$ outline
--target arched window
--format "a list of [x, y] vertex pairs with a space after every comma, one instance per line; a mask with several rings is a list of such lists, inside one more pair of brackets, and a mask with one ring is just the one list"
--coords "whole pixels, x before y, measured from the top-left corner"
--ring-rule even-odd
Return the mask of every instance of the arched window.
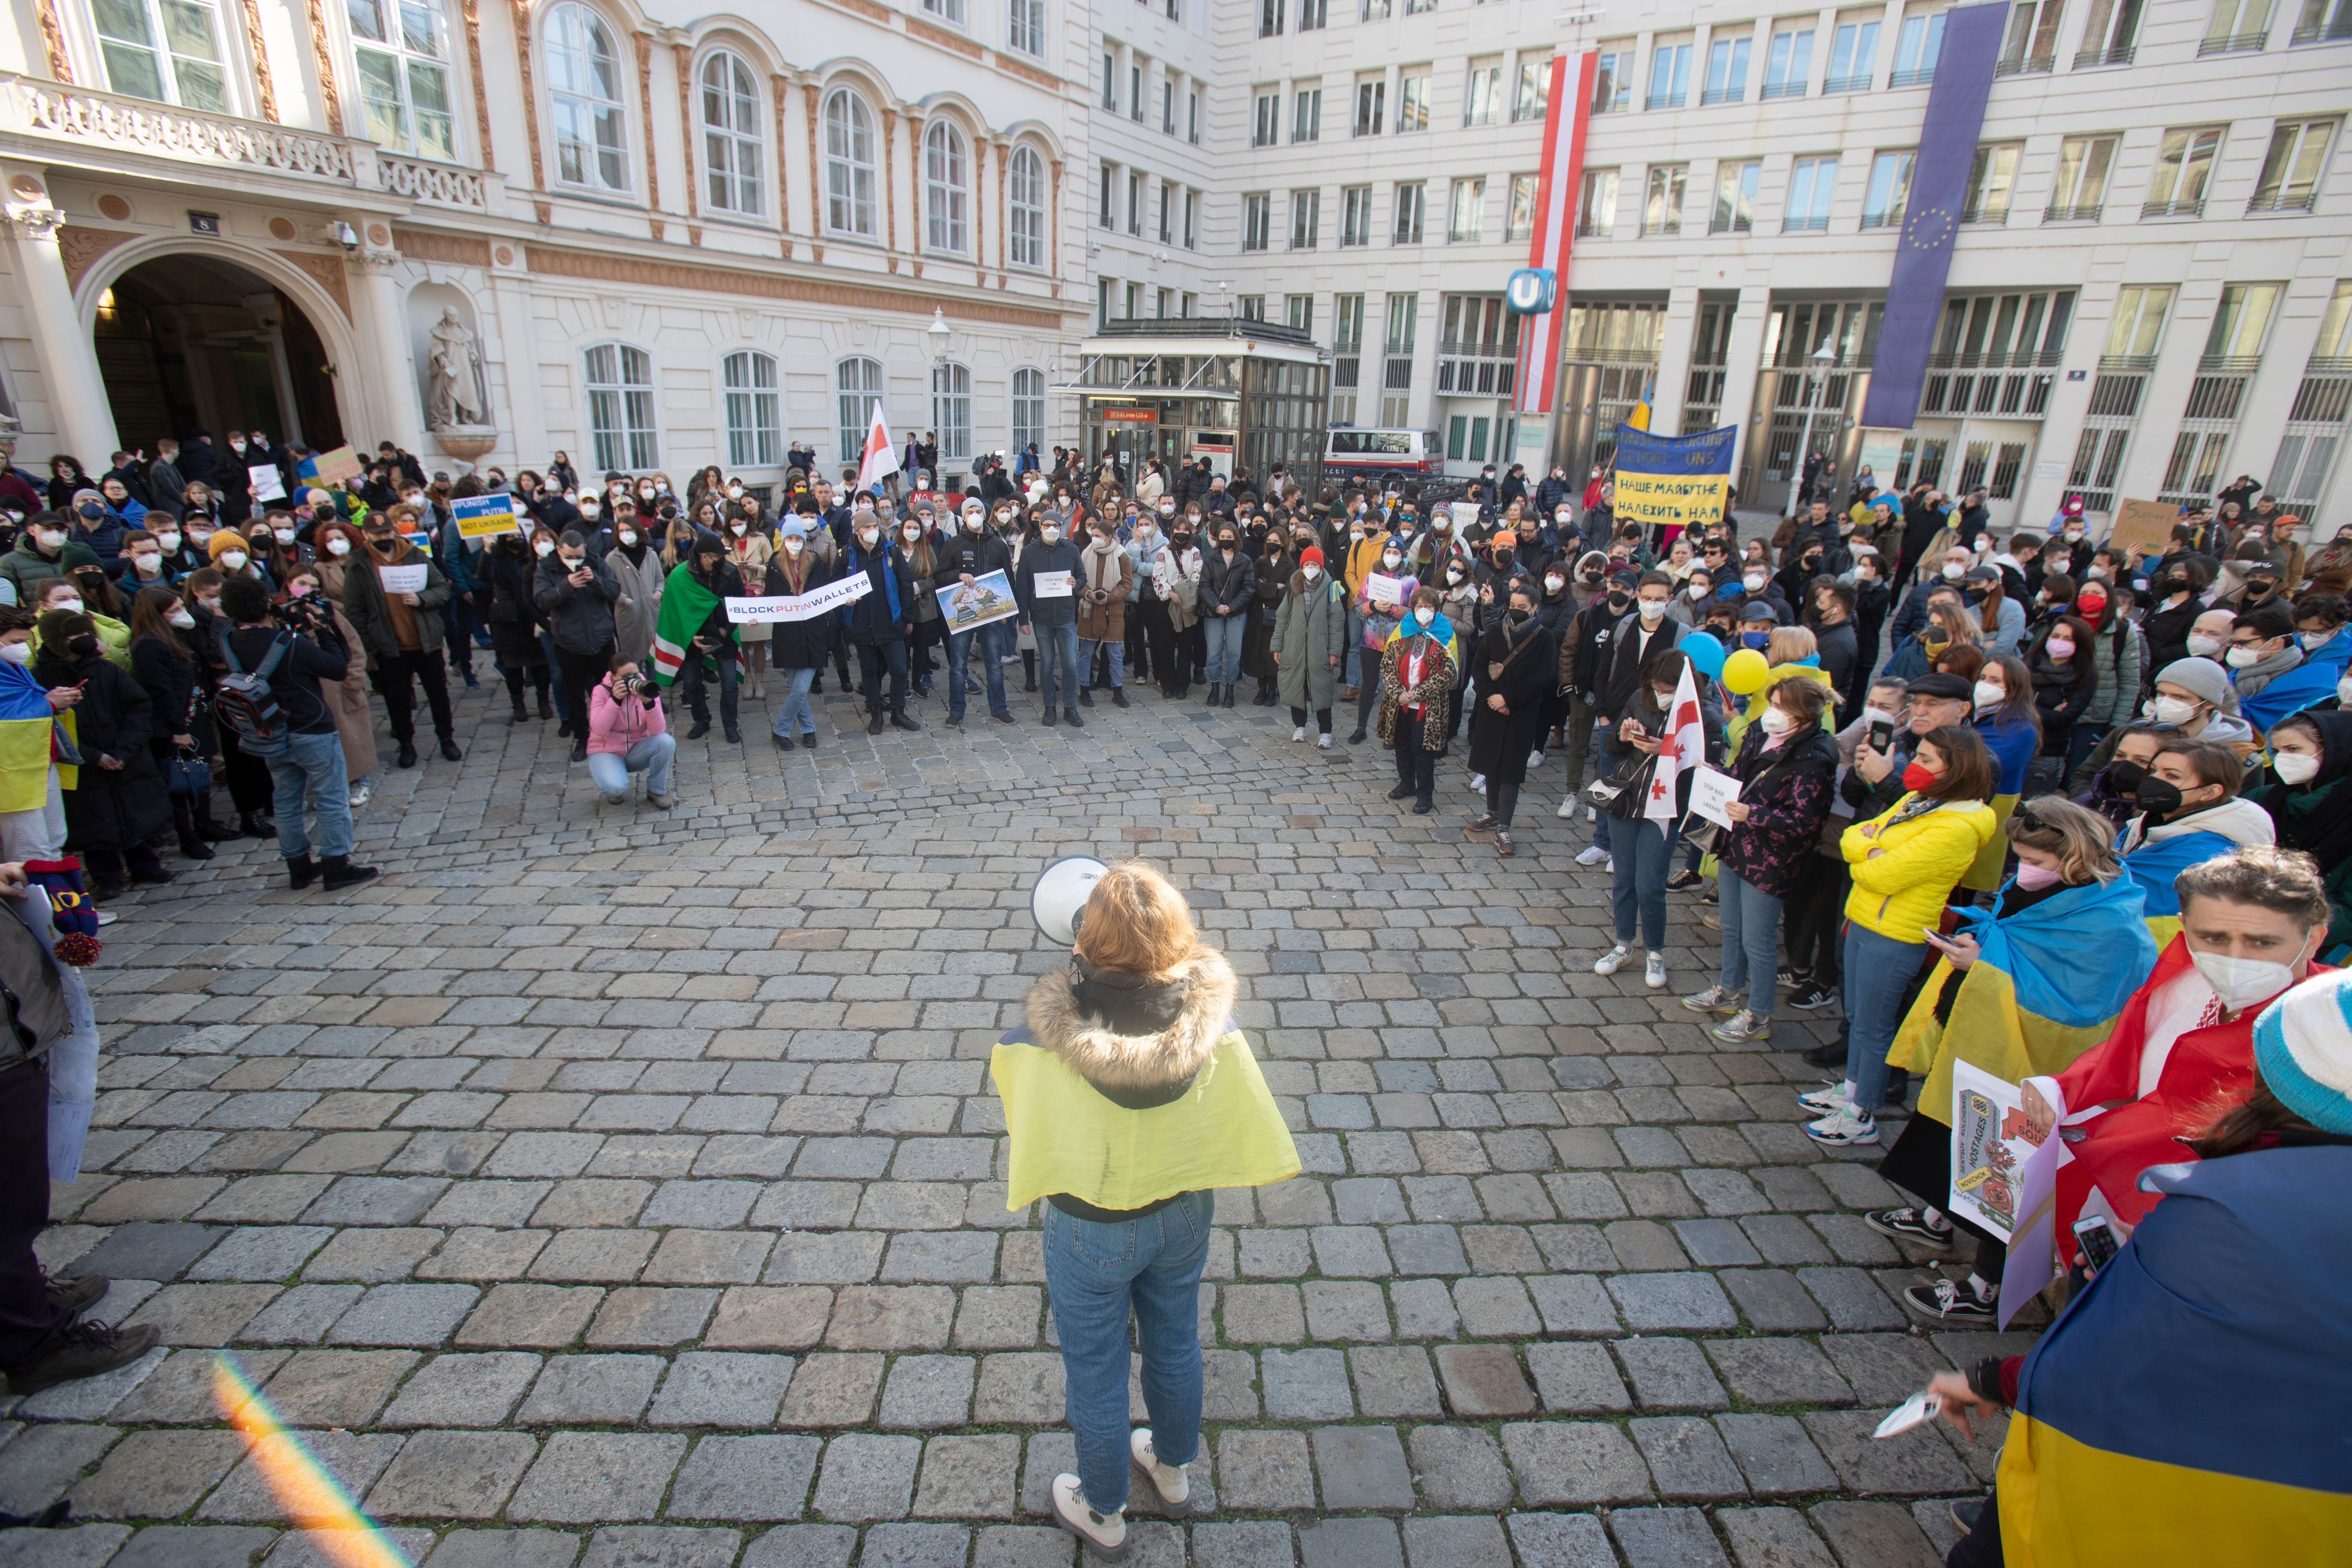
[[1047, 187], [1045, 163], [1034, 150], [1025, 145], [1015, 148], [1011, 156], [1008, 183], [1008, 236], [1011, 265], [1041, 269], [1045, 264], [1045, 249]]
[[558, 162], [558, 179], [564, 184], [615, 192], [630, 189], [625, 168], [625, 125], [618, 58], [610, 31], [601, 18], [580, 3], [556, 5], [547, 15], [545, 46]]
[[860, 461], [870, 422], [873, 404], [883, 396], [883, 370], [878, 363], [863, 357], [843, 360], [836, 367], [838, 425], [842, 462], [854, 465]]
[[721, 364], [728, 441], [728, 463], [730, 468], [777, 466], [782, 460], [782, 444], [778, 363], [772, 355], [756, 351], [739, 351], [726, 355]]
[[599, 471], [641, 472], [659, 467], [650, 356], [643, 350], [624, 344], [606, 343], [589, 347], [583, 355], [593, 463]]
[[825, 100], [823, 113], [826, 173], [826, 223], [832, 232], [872, 238], [876, 234], [875, 199], [877, 178], [874, 120], [871, 110], [856, 93], [838, 89]]
[[1045, 383], [1044, 372], [1036, 368], [1021, 368], [1013, 373], [1011, 384], [1011, 437], [1013, 451], [1016, 456], [1032, 442], [1042, 446], [1045, 439]]
[[368, 135], [380, 144], [442, 160], [457, 159], [446, 26], [437, 0], [346, 0]]
[[212, 0], [93, 0], [92, 14], [110, 89], [121, 94], [221, 113], [233, 113], [219, 18]]
[[962, 255], [969, 250], [970, 175], [965, 137], [950, 122], [941, 120], [933, 121], [925, 133], [926, 250], [934, 253]]
[[931, 426], [937, 433], [940, 466], [970, 460], [972, 449], [971, 408], [971, 378], [969, 367], [950, 362], [934, 366], [932, 377], [932, 409]]
[[762, 160], [763, 139], [760, 130], [760, 101], [751, 72], [739, 57], [721, 51], [705, 59], [699, 77], [708, 204], [713, 210], [753, 217], [763, 214]]

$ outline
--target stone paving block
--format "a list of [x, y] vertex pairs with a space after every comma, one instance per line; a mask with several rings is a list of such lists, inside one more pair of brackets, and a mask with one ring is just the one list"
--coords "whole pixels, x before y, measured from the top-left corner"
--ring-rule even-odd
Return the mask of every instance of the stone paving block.
[[1906, 1327], [1907, 1318], [1867, 1271], [1858, 1268], [1816, 1267], [1797, 1269], [1797, 1278], [1820, 1304], [1833, 1328], [1842, 1331], [1897, 1330]]
[[1712, 1502], [1729, 1498], [1745, 1498], [1748, 1489], [1716, 1428], [1698, 1417], [1640, 1417], [1629, 1423], [1627, 1427], [1648, 1464], [1659, 1496], [1671, 1500]]
[[1538, 1506], [1585, 1507], [1648, 1501], [1652, 1495], [1647, 1469], [1626, 1435], [1612, 1426], [1588, 1422], [1514, 1423], [1502, 1427], [1502, 1440], [1525, 1502]]
[[[373, 1540], [373, 1531], [365, 1535], [356, 1531], [322, 1530], [314, 1531], [289, 1531], [282, 1534], [259, 1568], [338, 1568]], [[415, 1560], [433, 1547], [433, 1533], [428, 1530], [416, 1527], [381, 1529], [382, 1536], [394, 1549]]]
[[1482, 1564], [1505, 1563], [1509, 1559], [1502, 1523], [1493, 1518], [1408, 1518], [1403, 1526], [1406, 1552], [1411, 1568], [1479, 1568]]
[[1458, 1417], [1477, 1421], [1528, 1414], [1536, 1409], [1536, 1398], [1521, 1373], [1512, 1347], [1504, 1344], [1440, 1345], [1434, 1352], [1438, 1375], [1444, 1388], [1448, 1408]]
[[579, 1568], [730, 1568], [740, 1542], [737, 1531], [722, 1529], [695, 1529], [672, 1526], [606, 1526], [594, 1531]]
[[663, 1350], [695, 1340], [719, 1303], [719, 1290], [625, 1287], [614, 1289], [606, 1296], [586, 1332], [584, 1343], [594, 1349]]
[[883, 1393], [877, 1424], [887, 1429], [939, 1429], [964, 1425], [971, 1416], [977, 1364], [971, 1357], [908, 1353], [894, 1359]]
[[1412, 1340], [1450, 1339], [1459, 1334], [1459, 1318], [1450, 1292], [1442, 1280], [1433, 1279], [1396, 1280], [1390, 1285], [1390, 1300], [1394, 1310], [1398, 1338]]
[[445, 1354], [426, 1361], [410, 1376], [378, 1422], [386, 1427], [464, 1426], [488, 1427], [499, 1426], [540, 1371], [540, 1357], [523, 1352]]
[[1192, 1568], [1291, 1568], [1295, 1561], [1290, 1525], [1276, 1521], [1197, 1524], [1192, 1528]]
[[581, 1523], [651, 1520], [688, 1444], [683, 1435], [561, 1432], [551, 1436], [508, 1503], [507, 1518], [519, 1522]]
[[40, 1424], [25, 1427], [0, 1452], [0, 1510], [21, 1515], [35, 1515], [51, 1502], [121, 1435], [117, 1427], [93, 1425]]
[[1280, 1510], [1315, 1508], [1316, 1500], [1307, 1436], [1295, 1431], [1228, 1429], [1218, 1436], [1216, 1450], [1220, 1498], [1227, 1508], [1246, 1510]]
[[1606, 1344], [1589, 1342], [1533, 1342], [1526, 1347], [1527, 1363], [1547, 1411], [1572, 1415], [1594, 1415], [1627, 1412], [1633, 1404]]
[[1753, 1328], [1767, 1333], [1805, 1332], [1828, 1328], [1829, 1319], [1791, 1273], [1777, 1269], [1725, 1269], [1717, 1276]]
[[971, 1351], [1024, 1350], [1037, 1344], [1044, 1292], [1033, 1286], [976, 1286], [961, 1291], [952, 1339], [954, 1349]]
[[670, 1361], [668, 1373], [645, 1418], [646, 1425], [757, 1429], [773, 1422], [793, 1373], [793, 1357], [752, 1352], [696, 1351], [680, 1353]]
[[1059, 1352], [1007, 1352], [983, 1358], [971, 1417], [980, 1425], [1056, 1425], [1065, 1417], [1065, 1373]]
[[455, 1283], [381, 1285], [373, 1289], [337, 1321], [326, 1338], [332, 1344], [404, 1346], [422, 1349], [436, 1347], [447, 1338], [480, 1298], [474, 1286]]
[[1441, 1510], [1497, 1510], [1508, 1507], [1514, 1492], [1499, 1446], [1487, 1432], [1470, 1426], [1423, 1426], [1412, 1429], [1409, 1439], [1412, 1467], [1426, 1506]]
[[1539, 1320], [1524, 1285], [1517, 1277], [1458, 1279], [1453, 1289], [1465, 1333], [1482, 1338], [1528, 1337], [1539, 1332]]
[[1285, 1344], [1297, 1342], [1306, 1336], [1306, 1326], [1298, 1288], [1292, 1285], [1232, 1285], [1220, 1290], [1223, 1337], [1228, 1344]]
[[576, 1536], [547, 1530], [504, 1529], [478, 1531], [453, 1531], [444, 1535], [431, 1556], [425, 1560], [425, 1568], [571, 1568], [582, 1546]]
[[1675, 1237], [1695, 1265], [1707, 1268], [1754, 1265], [1763, 1261], [1757, 1250], [1735, 1222], [1726, 1219], [1694, 1219], [1675, 1221], [1673, 1227]]
[[234, 1280], [255, 1281], [284, 1280], [299, 1269], [304, 1260], [328, 1242], [334, 1233], [327, 1226], [250, 1226], [232, 1232], [186, 1270], [191, 1280]]
[[1369, 1519], [1328, 1520], [1298, 1530], [1297, 1543], [1302, 1568], [1405, 1568], [1405, 1561], [1395, 1521]]
[[403, 1226], [415, 1225], [449, 1184], [447, 1179], [429, 1176], [389, 1177], [347, 1175], [340, 1178], [300, 1215], [305, 1223], [322, 1225]]
[[1619, 1510], [1609, 1516], [1608, 1527], [1630, 1568], [1730, 1568], [1706, 1515], [1694, 1508]]
[[[279, 1538], [275, 1529], [247, 1526], [189, 1526], [158, 1525], [138, 1531], [110, 1561], [110, 1568], [247, 1568]], [[74, 1562], [70, 1556], [60, 1552], [57, 1562]]]
[[[1400, 1275], [1459, 1275], [1468, 1271], [1468, 1263], [1455, 1228], [1444, 1225], [1409, 1225], [1390, 1227], [1386, 1238], [1395, 1272]], [[1327, 1264], [1325, 1273], [1333, 1272]]]
[[1548, 1336], [1606, 1336], [1620, 1332], [1620, 1310], [1600, 1278], [1590, 1274], [1544, 1276], [1526, 1282]]
[[1877, 1568], [1938, 1568], [1943, 1555], [1934, 1551], [1907, 1510], [1893, 1503], [1841, 1500], [1820, 1503], [1809, 1510], [1809, 1517], [1843, 1563], [1868, 1563]]
[[857, 1532], [853, 1527], [831, 1525], [785, 1525], [761, 1535], [745, 1552], [740, 1568], [847, 1568], [857, 1545]]
[[[973, 1546], [973, 1568], [1071, 1568], [1078, 1547], [1075, 1538], [1056, 1527], [999, 1525], [980, 1529]], [[1144, 1545], [1144, 1531], [1168, 1529], [1131, 1521], [1129, 1528], [1130, 1555], [1140, 1563], [1150, 1557], [1150, 1549]], [[1180, 1542], [1174, 1560], [1181, 1565], [1182, 1554]]]
[[566, 1348], [581, 1336], [605, 1294], [595, 1287], [565, 1287], [540, 1284], [504, 1283], [494, 1287], [456, 1332], [453, 1342], [459, 1347], [514, 1347], [553, 1350]]
[[354, 1281], [370, 1284], [405, 1279], [444, 1237], [438, 1229], [400, 1226], [374, 1227], [357, 1226], [341, 1231], [304, 1266], [304, 1279], [312, 1281]]
[[559, 1230], [535, 1258], [529, 1271], [531, 1278], [552, 1280], [624, 1283], [635, 1279], [661, 1234], [651, 1230], [583, 1228]]
[[701, 1336], [705, 1348], [798, 1351], [820, 1343], [833, 1306], [833, 1293], [824, 1288], [809, 1286], [778, 1287], [738, 1286], [725, 1290], [715, 1315]]
[[535, 1458], [537, 1446], [529, 1434], [513, 1432], [434, 1430], [414, 1434], [366, 1495], [365, 1509], [373, 1518], [494, 1519]]
[[908, 1511], [922, 1446], [919, 1438], [850, 1433], [833, 1439], [826, 1447], [813, 1508], [820, 1517], [836, 1521], [859, 1522], [901, 1518]]
[[0, 1538], [0, 1568], [102, 1568], [131, 1536], [130, 1527], [113, 1524], [87, 1524], [36, 1533], [23, 1530]]
[[367, 1425], [421, 1358], [405, 1350], [368, 1351], [320, 1350], [295, 1352], [274, 1373], [263, 1390], [280, 1420], [289, 1426], [357, 1427]]
[[244, 1441], [233, 1431], [152, 1431], [132, 1432], [109, 1451], [94, 1473], [71, 1485], [65, 1495], [77, 1517], [102, 1519], [139, 1518], [173, 1519], [184, 1514], [235, 1466], [244, 1452]]
[[763, 1522], [800, 1519], [824, 1445], [819, 1437], [795, 1435], [763, 1435], [744, 1436], [708, 1436], [699, 1438], [677, 1473], [664, 1514], [668, 1518]]
[[415, 1264], [414, 1271], [419, 1278], [494, 1281], [523, 1274], [549, 1239], [550, 1232], [524, 1229], [491, 1229], [476, 1226], [461, 1228], [450, 1234], [436, 1254]]
[[856, 1426], [870, 1419], [884, 1373], [884, 1357], [880, 1354], [815, 1353], [803, 1357], [776, 1417], [778, 1425], [789, 1427]]
[[279, 1292], [272, 1284], [170, 1284], [149, 1298], [124, 1321], [130, 1325], [154, 1325], [165, 1345], [225, 1346]]
[[1921, 1426], [1887, 1439], [1874, 1441], [1870, 1435], [1887, 1412], [1884, 1407], [1868, 1410], [1808, 1413], [1801, 1420], [1847, 1489], [1870, 1496], [1907, 1496], [1967, 1493], [1976, 1489], [1976, 1480], [1933, 1426]]
[[1793, 1338], [1714, 1340], [1704, 1344], [1734, 1395], [1747, 1405], [1767, 1406], [1794, 1405], [1839, 1405], [1850, 1403], [1853, 1394], [1818, 1348], [1810, 1342]]
[[1711, 1274], [1687, 1272], [1620, 1275], [1607, 1279], [1606, 1287], [1622, 1314], [1625, 1326], [1636, 1332], [1678, 1332], [1731, 1329], [1738, 1321], [1730, 1302]]
[[176, 1222], [143, 1222], [120, 1225], [74, 1262], [76, 1274], [103, 1273], [114, 1279], [168, 1281], [181, 1275], [228, 1234], [227, 1227]]
[[1358, 1346], [1346, 1352], [1355, 1385], [1357, 1405], [1362, 1415], [1374, 1417], [1440, 1417], [1444, 1411], [1425, 1349], [1410, 1346]]
[[1269, 1349], [1259, 1357], [1266, 1415], [1276, 1420], [1344, 1420], [1355, 1415], [1343, 1353], [1336, 1350], [1304, 1350], [1293, 1352]]
[[[308, 1434], [302, 1441], [310, 1455], [353, 1497], [365, 1496], [371, 1484], [402, 1449], [407, 1438], [398, 1434], [328, 1431]], [[208, 1496], [196, 1512], [199, 1519], [241, 1523], [286, 1522], [280, 1503], [256, 1454], [248, 1453], [231, 1474]]]
[[1780, 1496], [1827, 1491], [1837, 1488], [1837, 1477], [1799, 1421], [1793, 1417], [1748, 1414], [1727, 1414], [1714, 1418], [1727, 1448], [1743, 1471], [1752, 1491], [1759, 1496]]
[[1601, 1520], [1593, 1514], [1514, 1513], [1506, 1521], [1522, 1568], [1619, 1568]]
[[638, 1420], [665, 1370], [665, 1363], [650, 1355], [566, 1355], [549, 1358], [514, 1420], [523, 1426], [584, 1425], [629, 1425]]
[[1950, 1369], [1931, 1342], [1903, 1334], [1831, 1334], [1821, 1336], [1820, 1345], [1852, 1387], [1856, 1400], [1873, 1405], [1895, 1405], [1927, 1385], [1935, 1373]]
[[1715, 1516], [1717, 1524], [1728, 1542], [1735, 1568], [1838, 1568], [1828, 1549], [1808, 1526], [1802, 1515], [1791, 1508], [1721, 1509]]
[[884, 1523], [868, 1529], [861, 1558], [861, 1568], [963, 1568], [970, 1548], [970, 1531], [964, 1527], [935, 1523]]
[[1325, 1509], [1334, 1510], [1370, 1510], [1410, 1511], [1415, 1505], [1413, 1480], [1402, 1447], [1393, 1428], [1384, 1426], [1322, 1426], [1312, 1433], [1312, 1447]]
[[1719, 1410], [1728, 1408], [1729, 1401], [1714, 1375], [1699, 1345], [1692, 1341], [1669, 1337], [1631, 1339], [1616, 1342], [1615, 1348], [1632, 1384], [1636, 1403], [1647, 1410]]
[[[1319, 1271], [1327, 1277], [1386, 1278], [1393, 1268], [1380, 1230], [1370, 1226], [1322, 1226], [1315, 1227], [1311, 1233], [1314, 1256]], [[1436, 1272], [1417, 1268], [1414, 1272]], [[1393, 1266], [1402, 1271], [1402, 1265]]]
[[938, 1350], [946, 1346], [954, 1309], [954, 1291], [943, 1286], [859, 1287], [841, 1290], [836, 1297], [825, 1342], [830, 1348], [840, 1350]]
[[935, 1436], [926, 1444], [913, 1510], [918, 1515], [944, 1518], [1002, 1519], [1014, 1514], [1020, 1438], [1010, 1435]]
[[664, 1235], [639, 1277], [649, 1284], [677, 1285], [747, 1284], [759, 1279], [775, 1237], [761, 1232], [672, 1229]]
[[[213, 1388], [215, 1361], [226, 1361], [258, 1387], [290, 1356], [289, 1352], [248, 1349], [225, 1352], [201, 1350], [176, 1351], [145, 1374], [128, 1393], [110, 1402], [106, 1414], [122, 1424], [213, 1425], [220, 1420], [218, 1403]], [[24, 1403], [23, 1409], [47, 1400], [68, 1385], [61, 1385]]]

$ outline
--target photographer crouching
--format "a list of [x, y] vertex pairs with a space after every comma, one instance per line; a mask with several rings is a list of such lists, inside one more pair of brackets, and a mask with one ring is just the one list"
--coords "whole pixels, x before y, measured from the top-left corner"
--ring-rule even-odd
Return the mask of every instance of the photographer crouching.
[[[998, 1043], [991, 1062], [1011, 1145], [1007, 1208], [1016, 1213], [1044, 1196], [1044, 1265], [1066, 1371], [1066, 1413], [1075, 1436], [1079, 1474], [1056, 1476], [1051, 1492], [1058, 1522], [1109, 1558], [1125, 1554], [1130, 1459], [1147, 1472], [1170, 1512], [1181, 1512], [1190, 1492], [1184, 1467], [1199, 1454], [1203, 1385], [1196, 1295], [1210, 1241], [1214, 1188], [1268, 1184], [1297, 1173], [1301, 1163], [1247, 1044], [1232, 1019], [1238, 983], [1223, 957], [1201, 942], [1181, 894], [1151, 867], [1129, 861], [1105, 868], [1078, 916], [1070, 964], [1041, 977], [1026, 998], [1025, 1025]], [[1150, 1427], [1128, 1431], [1129, 1320], [1132, 1310]]]
[[589, 690], [588, 702], [590, 717], [585, 760], [603, 801], [613, 805], [626, 800], [629, 774], [645, 773], [647, 801], [666, 812], [676, 805], [669, 777], [677, 742], [667, 731], [658, 687], [642, 673], [635, 659], [616, 654], [606, 677]]

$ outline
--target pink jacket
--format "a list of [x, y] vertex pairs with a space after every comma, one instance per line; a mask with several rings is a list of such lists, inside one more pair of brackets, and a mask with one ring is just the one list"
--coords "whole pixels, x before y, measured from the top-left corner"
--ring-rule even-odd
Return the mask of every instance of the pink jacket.
[[590, 694], [591, 731], [585, 750], [591, 754], [603, 753], [625, 756], [638, 742], [667, 732], [666, 714], [658, 701], [649, 706], [635, 697], [623, 703], [614, 700], [609, 676], [593, 686]]

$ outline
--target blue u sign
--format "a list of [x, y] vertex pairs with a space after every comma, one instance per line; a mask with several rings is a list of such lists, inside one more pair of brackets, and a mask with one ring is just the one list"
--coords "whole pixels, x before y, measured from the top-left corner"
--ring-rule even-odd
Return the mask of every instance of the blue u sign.
[[1512, 271], [1506, 284], [1505, 296], [1507, 310], [1517, 315], [1544, 314], [1553, 309], [1557, 300], [1558, 283], [1556, 272], [1549, 268], [1524, 268]]

